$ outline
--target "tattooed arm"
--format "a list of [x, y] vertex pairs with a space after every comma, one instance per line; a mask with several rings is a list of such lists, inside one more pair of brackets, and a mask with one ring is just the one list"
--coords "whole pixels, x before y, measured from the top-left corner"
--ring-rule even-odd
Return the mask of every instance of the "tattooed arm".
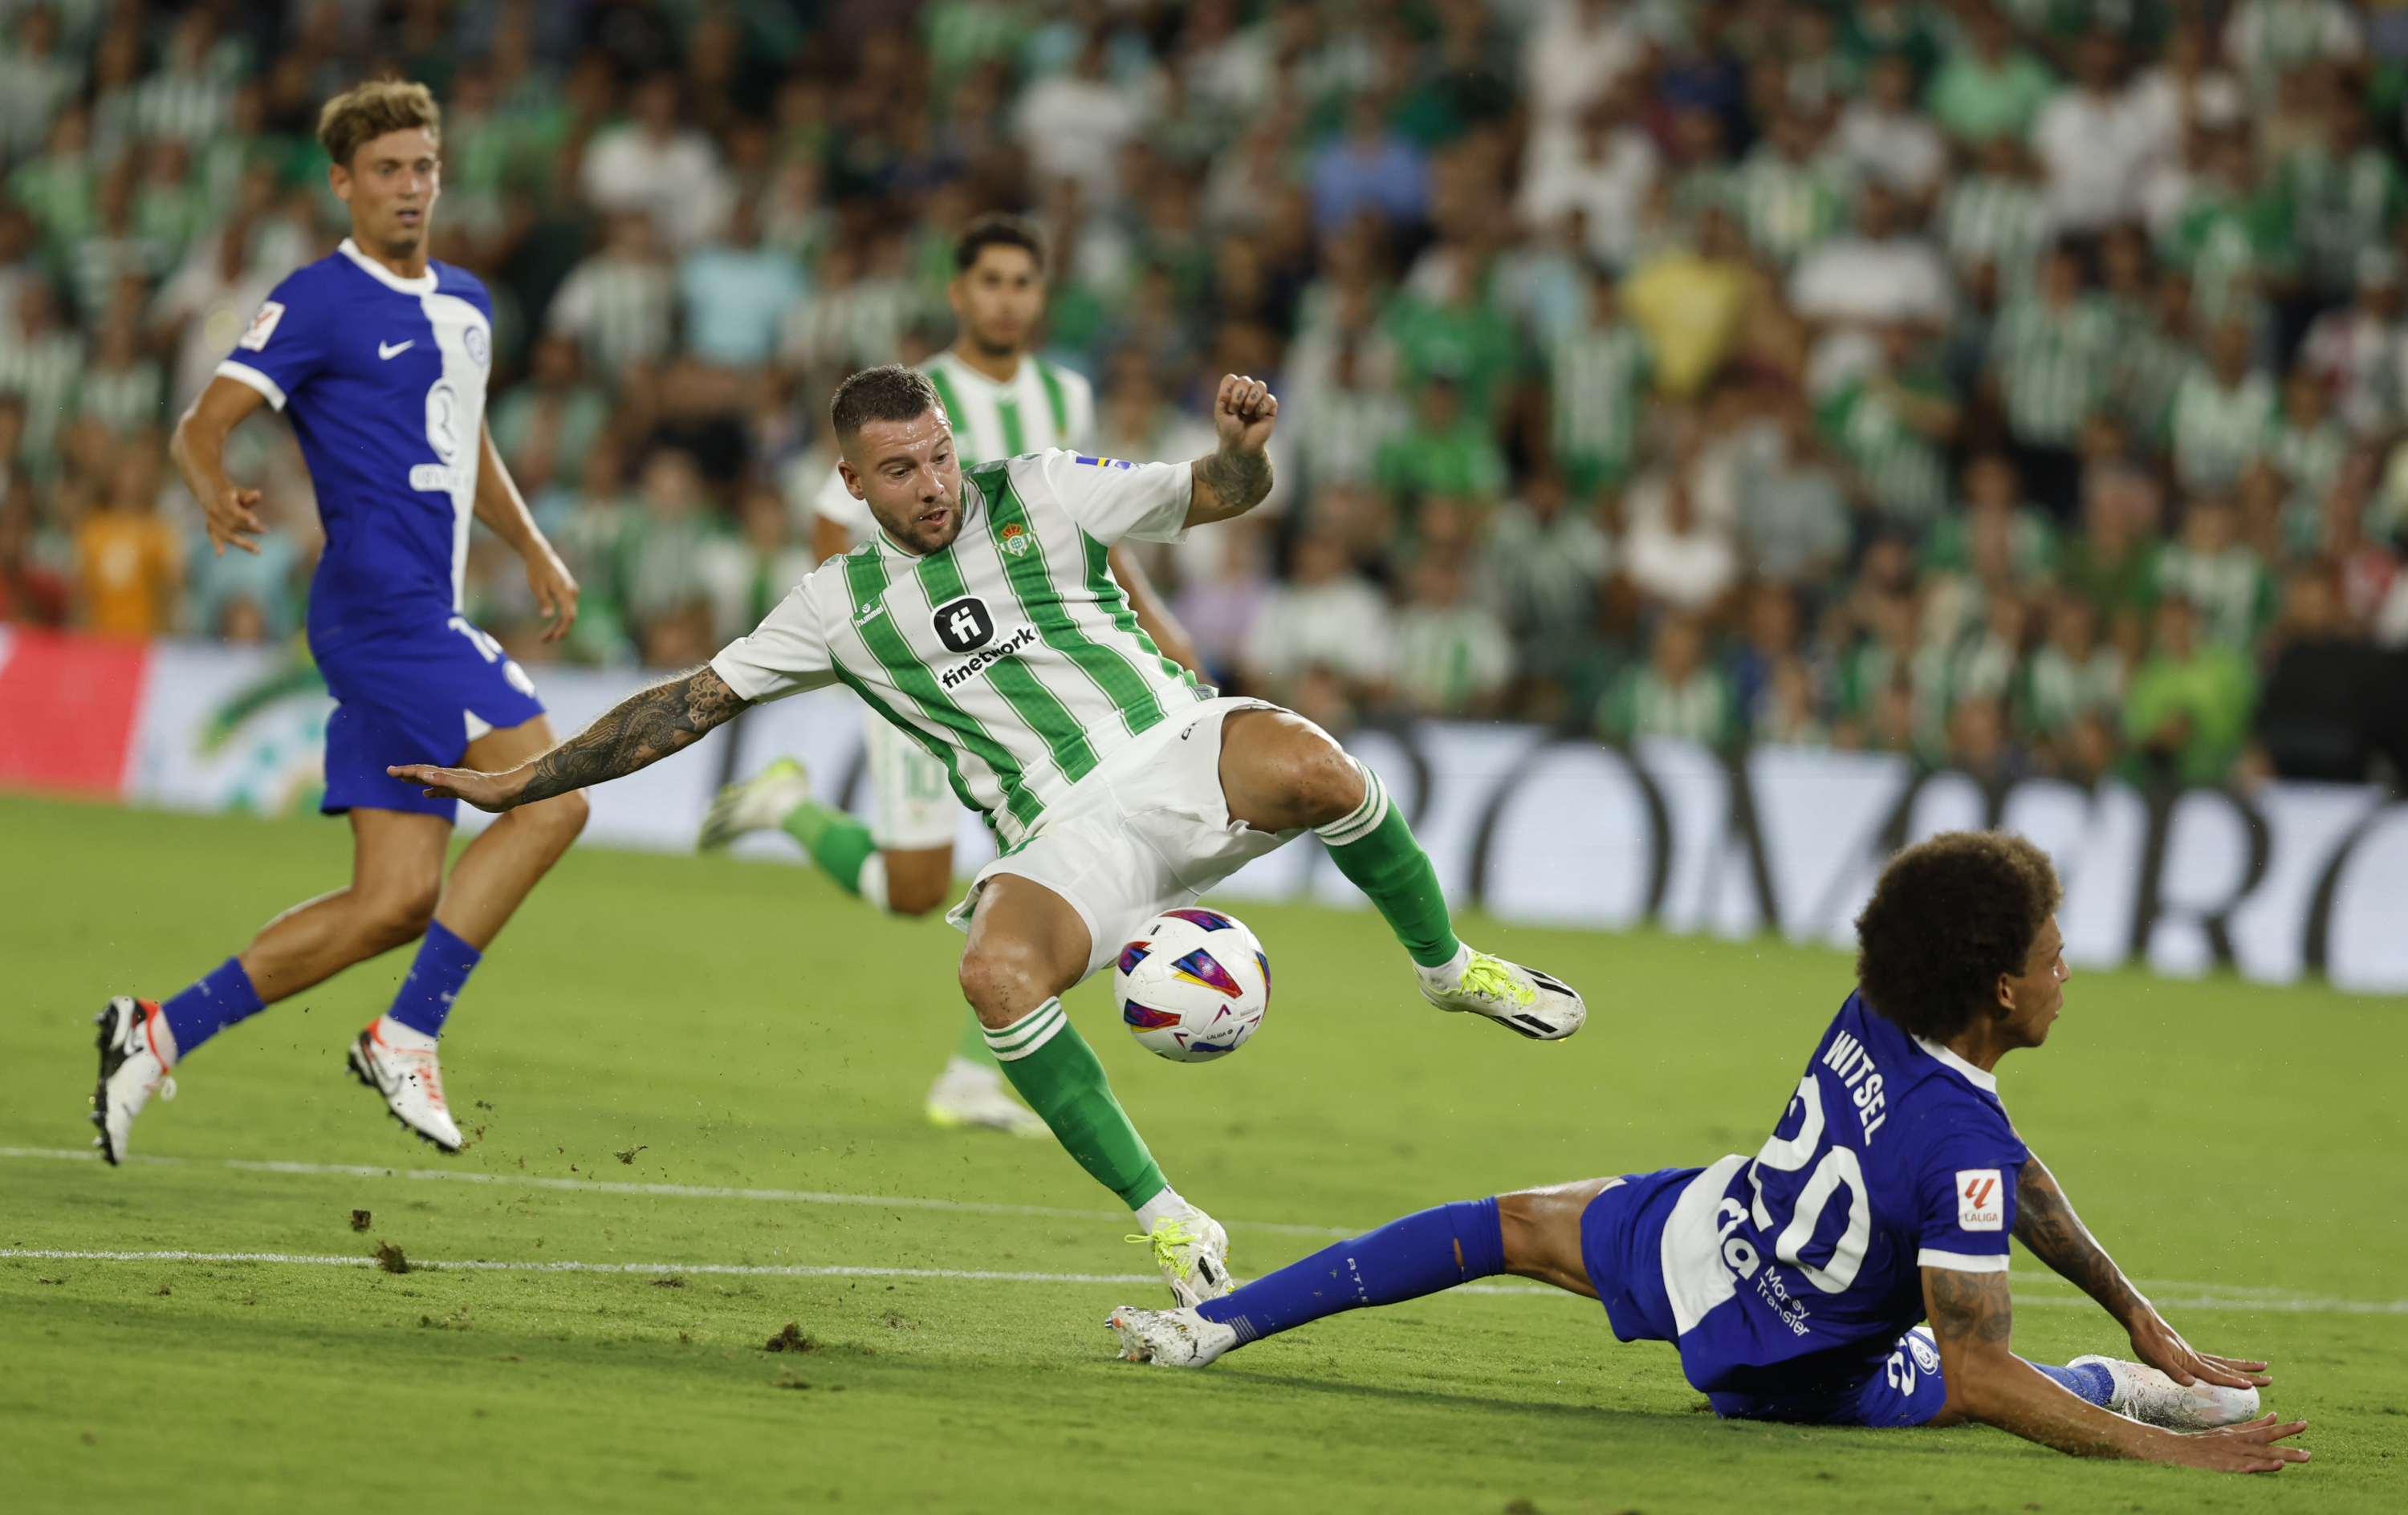
[[499, 775], [420, 765], [388, 767], [390, 775], [424, 785], [428, 797], [461, 799], [481, 809], [498, 812], [630, 774], [689, 745], [737, 714], [748, 702], [737, 694], [707, 665], [685, 676], [637, 692], [575, 736], [523, 765]]
[[2185, 1386], [2199, 1379], [2229, 1387], [2262, 1386], [2271, 1383], [2264, 1362], [2224, 1359], [2197, 1352], [2159, 1315], [2090, 1235], [2047, 1167], [2034, 1154], [2024, 1164], [2017, 1185], [2015, 1236], [2035, 1256], [2095, 1300], [2128, 1332], [2139, 1359], [2165, 1371]]
[[1211, 456], [1193, 461], [1193, 494], [1185, 524], [1193, 527], [1245, 514], [1268, 495], [1273, 480], [1272, 463], [1266, 450], [1275, 423], [1279, 402], [1260, 381], [1230, 374], [1222, 379], [1213, 407], [1219, 447]]
[[2207, 1433], [2180, 1434], [2140, 1423], [2088, 1403], [2041, 1373], [2011, 1351], [2012, 1308], [2006, 1272], [1971, 1272], [1928, 1266], [1922, 1269], [1926, 1308], [1940, 1352], [1946, 1399], [1935, 1427], [1977, 1421], [2075, 1456], [2132, 1459], [2200, 1466], [2231, 1472], [2271, 1471], [2308, 1458], [2306, 1451], [2276, 1444], [2305, 1428], [2303, 1422], [2277, 1425], [2274, 1417]]

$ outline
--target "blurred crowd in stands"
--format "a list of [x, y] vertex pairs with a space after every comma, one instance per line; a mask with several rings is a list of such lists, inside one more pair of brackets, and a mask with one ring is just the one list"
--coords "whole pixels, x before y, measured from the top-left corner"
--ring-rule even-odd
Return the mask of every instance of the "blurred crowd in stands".
[[1395, 713], [1517, 717], [1601, 735], [1886, 749], [1985, 776], [2401, 779], [2408, 617], [2408, 272], [2402, 259], [2408, 7], [2274, 0], [0, 0], [0, 606], [13, 622], [252, 642], [294, 636], [319, 528], [290, 429], [265, 413], [237, 435], [233, 471], [265, 490], [265, 552], [212, 556], [161, 443], [274, 283], [343, 235], [313, 131], [318, 104], [364, 76], [429, 82], [446, 108], [436, 255], [481, 276], [498, 307], [494, 439], [585, 591], [575, 636], [547, 650], [515, 558], [479, 531], [467, 610], [523, 659], [689, 665], [742, 632], [810, 565], [810, 501], [831, 465], [824, 396], [847, 371], [945, 347], [953, 236], [983, 211], [1025, 214], [1051, 248], [1046, 355], [1093, 379], [1102, 454], [1178, 459], [1211, 447], [1205, 402], [1224, 371], [1268, 378], [1282, 398], [1279, 493], [1257, 518], [1200, 533], [1149, 563], [1220, 683], [1285, 701], [1334, 727]]

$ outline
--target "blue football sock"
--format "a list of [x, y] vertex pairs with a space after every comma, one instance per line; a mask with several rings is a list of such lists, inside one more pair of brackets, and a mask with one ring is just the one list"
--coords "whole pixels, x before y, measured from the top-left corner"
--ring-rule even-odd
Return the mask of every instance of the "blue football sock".
[[1504, 1271], [1502, 1229], [1496, 1199], [1448, 1204], [1412, 1214], [1356, 1238], [1341, 1242], [1201, 1306], [1199, 1311], [1206, 1319], [1234, 1327], [1241, 1343], [1284, 1331], [1340, 1311], [1412, 1299]]
[[2068, 1366], [2030, 1364], [2040, 1372], [2090, 1404], [2105, 1408], [2113, 1395], [2113, 1378], [2108, 1368], [2100, 1363]]
[[467, 978], [481, 960], [481, 954], [437, 921], [429, 922], [412, 965], [388, 1013], [395, 1022], [429, 1036], [439, 1036], [452, 1006]]
[[161, 1010], [174, 1036], [179, 1060], [224, 1029], [262, 1010], [265, 1007], [237, 958], [231, 958], [180, 993], [162, 1002]]

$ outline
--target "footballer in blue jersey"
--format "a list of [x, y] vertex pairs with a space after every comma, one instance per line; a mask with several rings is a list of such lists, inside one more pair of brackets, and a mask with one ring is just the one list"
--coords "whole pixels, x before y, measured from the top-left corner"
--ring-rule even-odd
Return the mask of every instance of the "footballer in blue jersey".
[[555, 745], [532, 681], [497, 642], [465, 618], [461, 593], [472, 521], [480, 521], [520, 553], [552, 641], [574, 622], [579, 588], [535, 523], [494, 449], [483, 418], [493, 354], [493, 302], [477, 278], [427, 257], [432, 217], [440, 193], [439, 109], [424, 85], [379, 80], [328, 102], [319, 121], [334, 193], [349, 206], [352, 231], [336, 251], [280, 283], [175, 432], [170, 453], [204, 512], [213, 548], [256, 551], [258, 492], [233, 486], [222, 466], [227, 435], [263, 405], [289, 418], [310, 471], [325, 537], [308, 601], [308, 645], [337, 705], [326, 726], [324, 811], [348, 816], [356, 850], [351, 885], [280, 913], [242, 951], [164, 1002], [117, 996], [99, 1016], [101, 1069], [92, 1114], [108, 1161], [122, 1162], [132, 1122], [180, 1058], [221, 1030], [358, 962], [415, 939], [421, 948], [392, 1008], [353, 1038], [346, 1062], [405, 1126], [448, 1153], [463, 1140], [443, 1093], [436, 1042], [464, 981], [517, 906], [583, 828], [586, 802], [575, 792], [514, 812], [481, 834], [444, 876], [456, 808], [386, 773], [398, 761], [509, 766]]
[[[2026, 839], [1994, 833], [1953, 833], [1908, 849], [1891, 860], [1859, 922], [1858, 985], [1818, 1040], [1770, 1136], [1754, 1155], [1454, 1204], [1409, 1216], [1189, 1309], [1117, 1309], [1109, 1322], [1131, 1360], [1201, 1367], [1231, 1350], [1341, 1310], [1410, 1299], [1501, 1272], [1529, 1277], [1600, 1301], [1618, 1337], [1675, 1344], [1686, 1378], [1724, 1417], [1889, 1428], [1981, 1421], [2072, 1454], [2145, 1459], [2232, 1471], [2272, 1471], [2310, 1454], [2282, 1442], [2306, 1427], [2258, 1413], [2266, 1365], [2193, 1351], [2099, 1247], [2006, 1114], [1992, 1070], [2007, 1051], [2042, 1045], [2064, 1001], [2058, 880], [2046, 856]], [[2011, 1236], [2100, 1303], [2128, 1334], [2140, 1362], [2086, 1355], [2062, 1366], [2029, 1364], [2012, 1352], [2008, 1256]]]

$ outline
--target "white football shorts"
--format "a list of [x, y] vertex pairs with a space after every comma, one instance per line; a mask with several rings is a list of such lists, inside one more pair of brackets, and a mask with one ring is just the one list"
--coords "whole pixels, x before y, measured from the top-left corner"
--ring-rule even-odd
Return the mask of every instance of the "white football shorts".
[[1088, 976], [1112, 961], [1154, 914], [1187, 905], [1243, 865], [1302, 834], [1257, 832], [1230, 818], [1218, 774], [1224, 721], [1232, 711], [1278, 707], [1252, 698], [1220, 697], [1182, 711], [1112, 753], [1041, 816], [1035, 835], [982, 869], [947, 921], [966, 931], [986, 882], [999, 873], [1025, 877], [1062, 896], [1078, 912], [1091, 935]]
[[946, 765], [874, 711], [864, 708], [866, 758], [873, 791], [872, 838], [880, 850], [918, 850], [952, 847], [956, 839], [963, 809], [951, 787]]

